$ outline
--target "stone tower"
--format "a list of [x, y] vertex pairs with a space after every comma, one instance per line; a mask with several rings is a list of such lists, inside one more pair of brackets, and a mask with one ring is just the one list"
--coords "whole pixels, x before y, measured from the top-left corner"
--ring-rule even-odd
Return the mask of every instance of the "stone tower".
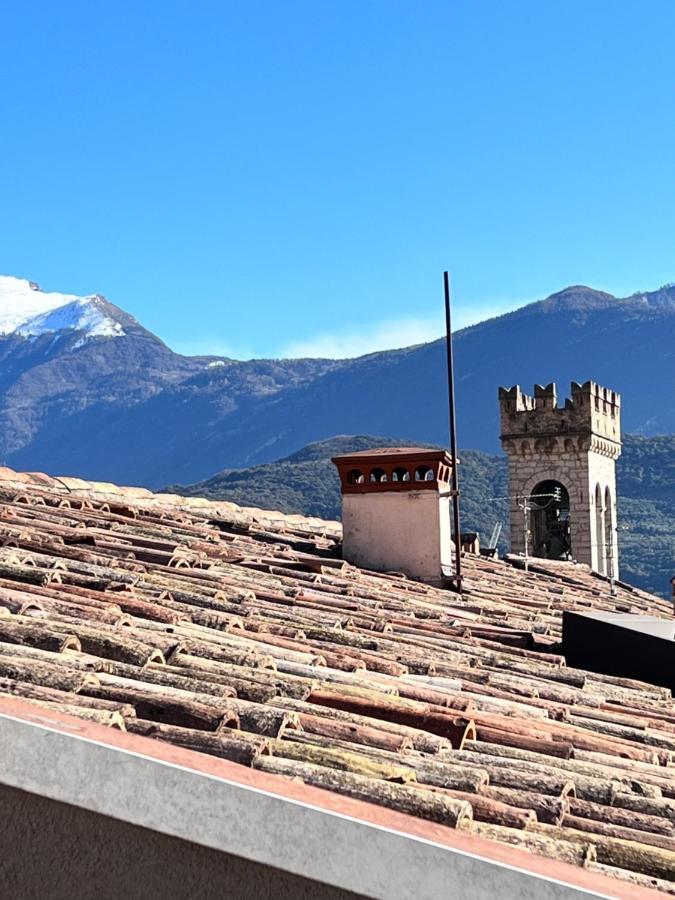
[[615, 462], [621, 452], [619, 395], [588, 380], [582, 385], [572, 382], [571, 397], [558, 407], [556, 385], [535, 386], [533, 397], [523, 394], [519, 385], [499, 389], [501, 445], [508, 457], [512, 552], [554, 559], [573, 559], [587, 564], [600, 574], [618, 577], [618, 555], [616, 527], [616, 493]]

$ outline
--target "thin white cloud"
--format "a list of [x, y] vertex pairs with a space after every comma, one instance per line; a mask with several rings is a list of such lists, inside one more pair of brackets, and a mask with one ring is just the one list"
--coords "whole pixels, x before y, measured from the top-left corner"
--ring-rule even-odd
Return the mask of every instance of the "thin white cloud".
[[350, 358], [376, 351], [394, 349], [430, 341], [439, 337], [442, 331], [442, 321], [427, 319], [405, 318], [394, 321], [374, 323], [340, 333], [325, 332], [311, 337], [291, 342], [282, 348], [281, 356], [288, 358], [318, 357], [329, 358]]
[[[401, 348], [436, 340], [445, 334], [445, 323], [442, 309], [435, 317], [410, 317], [367, 324], [342, 331], [325, 332], [291, 341], [277, 349], [238, 346], [212, 339], [169, 342], [173, 349], [182, 354], [226, 357], [231, 359], [242, 360], [266, 358], [326, 358], [335, 359], [352, 358], [374, 352]], [[501, 305], [463, 307], [453, 310], [453, 330], [458, 330], [517, 308], [521, 304], [505, 303]]]
[[[324, 332], [314, 336], [291, 342], [282, 348], [280, 357], [287, 358], [319, 357], [337, 359], [355, 357], [378, 351], [396, 349], [436, 340], [444, 335], [445, 323], [442, 314], [438, 316], [427, 318], [408, 318], [374, 323], [342, 332]], [[509, 311], [514, 306], [490, 307], [459, 308], [454, 315], [453, 330], [461, 329]]]

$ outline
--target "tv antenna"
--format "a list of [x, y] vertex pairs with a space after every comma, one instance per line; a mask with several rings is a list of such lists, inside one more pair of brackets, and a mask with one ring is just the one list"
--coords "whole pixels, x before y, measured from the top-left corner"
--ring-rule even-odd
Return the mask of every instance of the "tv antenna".
[[446, 270], [443, 274], [446, 327], [446, 346], [448, 389], [449, 419], [450, 447], [452, 463], [451, 472], [451, 491], [453, 510], [453, 534], [455, 546], [455, 574], [454, 578], [457, 591], [462, 594], [460, 506], [460, 496], [458, 478], [456, 418], [455, 406], [454, 364], [451, 320], [451, 295], [449, 274]]

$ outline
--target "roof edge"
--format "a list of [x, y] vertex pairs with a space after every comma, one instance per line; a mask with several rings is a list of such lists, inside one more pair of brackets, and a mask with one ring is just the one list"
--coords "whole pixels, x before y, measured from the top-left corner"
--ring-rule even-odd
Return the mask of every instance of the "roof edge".
[[[0, 741], [4, 749], [0, 782], [33, 793], [354, 892], [389, 899], [451, 895], [493, 900], [496, 887], [504, 898], [534, 896], [543, 900], [579, 900], [583, 897], [610, 897], [626, 900], [653, 900], [659, 893], [393, 811], [205, 755], [88, 722], [13, 698], [3, 696], [0, 700]], [[302, 834], [302, 841], [278, 841], [281, 832]], [[100, 791], [101, 780], [115, 782], [116, 791]], [[177, 793], [183, 798], [183, 815], [175, 816]], [[98, 780], [88, 777], [93, 769], [99, 774]], [[236, 822], [236, 828], [227, 829], [226, 822]]]

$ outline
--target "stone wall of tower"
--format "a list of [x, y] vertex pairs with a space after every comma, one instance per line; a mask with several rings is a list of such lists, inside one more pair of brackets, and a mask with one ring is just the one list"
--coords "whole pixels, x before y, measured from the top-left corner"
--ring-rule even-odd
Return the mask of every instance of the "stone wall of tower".
[[530, 497], [539, 483], [550, 480], [559, 482], [568, 490], [570, 504], [570, 527], [573, 557], [603, 574], [618, 576], [618, 557], [616, 535], [616, 494], [615, 461], [620, 454], [620, 397], [592, 382], [582, 385], [572, 384], [571, 396], [562, 407], [558, 407], [556, 385], [536, 386], [533, 397], [523, 394], [519, 386], [500, 390], [501, 445], [508, 457], [512, 553], [525, 553], [525, 515], [520, 504], [522, 499]]
[[[596, 523], [596, 535], [590, 539], [595, 562], [594, 569], [604, 574], [619, 577], [618, 537], [616, 529], [617, 525], [617, 504], [615, 458], [599, 453], [589, 453], [589, 486], [591, 505], [591, 517]], [[606, 522], [603, 526], [605, 535], [604, 541], [597, 541], [597, 524], [598, 516]], [[596, 489], [600, 488], [601, 508], [596, 505]], [[611, 561], [609, 560], [610, 548], [611, 544]]]

